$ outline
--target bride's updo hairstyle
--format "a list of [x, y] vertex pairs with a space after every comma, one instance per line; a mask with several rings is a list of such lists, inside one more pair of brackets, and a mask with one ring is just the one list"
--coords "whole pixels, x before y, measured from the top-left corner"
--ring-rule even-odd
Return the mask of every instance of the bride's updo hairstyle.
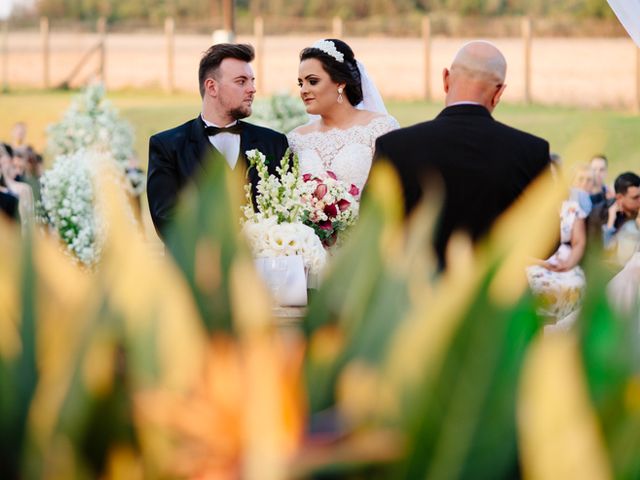
[[321, 62], [323, 68], [328, 74], [333, 82], [338, 83], [345, 83], [345, 87], [344, 91], [348, 100], [351, 105], [356, 106], [362, 101], [363, 97], [360, 72], [352, 49], [343, 41], [336, 39], [326, 39], [315, 43], [313, 46], [304, 49], [300, 54], [300, 61], [312, 58], [316, 59]]

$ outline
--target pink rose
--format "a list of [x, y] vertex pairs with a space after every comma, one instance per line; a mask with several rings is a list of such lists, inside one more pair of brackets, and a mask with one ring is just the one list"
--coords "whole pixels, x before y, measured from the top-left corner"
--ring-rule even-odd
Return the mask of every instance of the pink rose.
[[335, 203], [334, 204], [326, 205], [324, 208], [324, 212], [328, 217], [332, 218], [336, 216], [338, 212], [338, 208]]
[[326, 172], [329, 177], [335, 180], [337, 180], [337, 176], [332, 171], [328, 171]]
[[338, 204], [337, 204], [340, 211], [344, 211], [349, 208], [350, 204], [351, 204], [348, 200], [342, 199], [338, 201]]
[[317, 187], [314, 193], [314, 194], [318, 199], [322, 199], [326, 194], [328, 190], [328, 188], [325, 184], [321, 183], [317, 185]]
[[310, 180], [311, 180], [312, 176], [310, 173], [304, 173], [302, 177], [303, 181], [306, 182]]
[[349, 190], [349, 194], [353, 196], [357, 196], [360, 192], [358, 187], [353, 184], [351, 184], [351, 186]]

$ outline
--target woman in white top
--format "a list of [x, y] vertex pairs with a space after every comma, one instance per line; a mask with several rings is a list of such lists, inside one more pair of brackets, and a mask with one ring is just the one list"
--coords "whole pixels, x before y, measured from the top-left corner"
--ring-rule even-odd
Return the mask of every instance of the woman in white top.
[[353, 51], [345, 42], [335, 39], [317, 41], [313, 46], [304, 49], [300, 55], [299, 76], [300, 96], [313, 120], [288, 134], [288, 141], [293, 151], [298, 154], [301, 174], [326, 175], [326, 171], [331, 171], [343, 182], [356, 185], [361, 192], [368, 178], [377, 137], [399, 127], [398, 121], [387, 114], [380, 95], [368, 76], [362, 64], [355, 59]]

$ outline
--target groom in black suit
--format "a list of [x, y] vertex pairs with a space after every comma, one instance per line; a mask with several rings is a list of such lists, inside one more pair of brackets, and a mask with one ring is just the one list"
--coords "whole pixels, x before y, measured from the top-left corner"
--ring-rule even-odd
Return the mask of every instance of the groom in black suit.
[[443, 190], [443, 204], [434, 237], [434, 247], [441, 270], [445, 265], [445, 252], [448, 240], [454, 231], [465, 231], [475, 241], [488, 231], [495, 219], [506, 210], [534, 178], [548, 167], [550, 155], [548, 141], [515, 129], [496, 121], [491, 114], [505, 89], [506, 61], [500, 50], [488, 42], [473, 41], [462, 47], [454, 59], [450, 69], [444, 69], [443, 73], [446, 107], [434, 120], [391, 132], [378, 138], [376, 145], [376, 158], [388, 158], [397, 169], [404, 189], [406, 212], [411, 212], [421, 198], [425, 189], [439, 181]]
[[[202, 112], [198, 117], [172, 129], [154, 135], [150, 138], [147, 192], [152, 221], [161, 238], [167, 225], [171, 221], [180, 191], [201, 172], [208, 161], [226, 161], [230, 168], [245, 171], [248, 167], [245, 151], [257, 148], [271, 160], [268, 164], [269, 171], [274, 175], [276, 165], [288, 149], [288, 142], [284, 134], [239, 120], [250, 116], [255, 92], [255, 80], [250, 63], [254, 58], [253, 46], [241, 44], [218, 44], [209, 48], [202, 57], [199, 68], [199, 84], [202, 101]], [[255, 168], [250, 168], [249, 175], [255, 198], [258, 176]]]

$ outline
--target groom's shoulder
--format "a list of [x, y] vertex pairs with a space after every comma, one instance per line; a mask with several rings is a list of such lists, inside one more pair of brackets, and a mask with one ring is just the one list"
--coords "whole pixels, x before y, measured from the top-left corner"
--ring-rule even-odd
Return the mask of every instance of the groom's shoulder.
[[156, 140], [161, 142], [169, 140], [174, 141], [178, 140], [181, 138], [186, 138], [191, 129], [193, 124], [198, 118], [192, 119], [182, 124], [172, 128], [156, 133], [151, 136], [151, 140]]

